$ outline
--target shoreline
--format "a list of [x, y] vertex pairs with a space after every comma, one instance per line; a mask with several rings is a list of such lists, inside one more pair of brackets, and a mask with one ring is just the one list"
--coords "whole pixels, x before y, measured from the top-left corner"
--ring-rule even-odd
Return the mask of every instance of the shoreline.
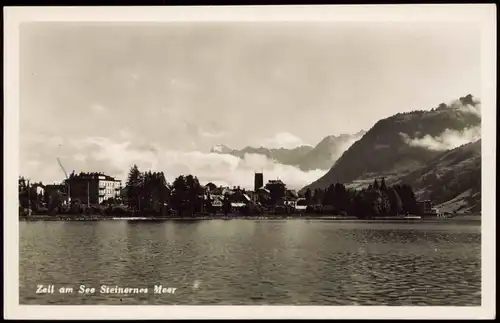
[[214, 220], [316, 220], [339, 221], [374, 222], [438, 222], [481, 221], [481, 215], [461, 215], [449, 218], [426, 217], [420, 218], [390, 217], [383, 217], [368, 219], [363, 219], [350, 216], [337, 216], [327, 215], [323, 216], [313, 215], [288, 215], [284, 216], [270, 215], [255, 216], [233, 215], [225, 216], [219, 215], [184, 217], [132, 216], [123, 217], [115, 216], [86, 216], [60, 215], [56, 216], [50, 215], [30, 215], [32, 216], [19, 217], [19, 221], [31, 222], [32, 221], [191, 221]]

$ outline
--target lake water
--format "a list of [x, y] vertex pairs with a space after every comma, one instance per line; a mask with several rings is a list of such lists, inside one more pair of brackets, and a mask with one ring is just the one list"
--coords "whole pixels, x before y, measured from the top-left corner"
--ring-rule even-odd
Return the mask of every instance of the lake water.
[[[481, 305], [480, 221], [458, 223], [400, 223], [305, 220], [233, 220], [140, 222], [136, 221], [54, 222], [50, 221], [20, 222], [20, 304], [97, 304], [234, 305], [355, 305]], [[148, 288], [148, 294], [100, 294], [101, 285], [116, 287]], [[55, 285], [55, 294], [37, 294], [37, 285]], [[172, 293], [154, 294], [154, 285], [177, 289]], [[97, 290], [94, 294], [78, 294], [80, 284]], [[59, 287], [73, 287], [73, 294], [59, 294]]]

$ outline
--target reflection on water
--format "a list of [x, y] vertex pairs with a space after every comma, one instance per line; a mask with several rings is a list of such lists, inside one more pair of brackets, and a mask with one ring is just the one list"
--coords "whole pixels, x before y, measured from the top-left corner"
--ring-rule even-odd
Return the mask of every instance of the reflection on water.
[[[223, 304], [242, 305], [278, 304], [293, 305], [481, 305], [480, 225], [454, 223], [376, 223], [298, 220], [230, 220], [213, 220], [194, 222], [144, 222], [122, 221], [72, 222], [20, 222], [20, 304], [164, 304], [197, 305]], [[148, 288], [148, 294], [100, 294], [100, 285]], [[55, 284], [55, 294], [36, 294], [37, 284]], [[174, 294], [153, 294], [153, 286], [160, 285], [177, 289]], [[96, 288], [97, 293], [88, 295], [78, 294], [79, 285]], [[59, 294], [57, 289], [63, 286], [74, 287], [74, 294]]]

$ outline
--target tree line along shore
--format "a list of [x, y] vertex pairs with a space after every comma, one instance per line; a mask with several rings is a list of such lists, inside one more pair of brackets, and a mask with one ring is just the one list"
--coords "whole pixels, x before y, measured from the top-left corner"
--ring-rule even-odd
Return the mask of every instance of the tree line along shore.
[[202, 186], [196, 176], [190, 175], [177, 177], [171, 184], [167, 182], [163, 172], [141, 172], [135, 164], [131, 169], [124, 189], [119, 196], [109, 199], [98, 205], [85, 203], [75, 199], [69, 203], [66, 195], [62, 192], [48, 196], [40, 196], [33, 192], [31, 187], [20, 179], [19, 190], [19, 214], [21, 218], [31, 217], [42, 218], [51, 217], [64, 219], [77, 218], [127, 218], [134, 217], [157, 218], [198, 218], [239, 217], [318, 217], [333, 216], [357, 219], [371, 219], [385, 217], [399, 218], [403, 215], [420, 216], [424, 215], [417, 201], [412, 187], [404, 183], [388, 186], [383, 178], [374, 180], [368, 187], [359, 190], [346, 188], [342, 183], [331, 184], [327, 189], [308, 190], [301, 195], [287, 196], [286, 184], [279, 181], [270, 181], [271, 184], [261, 191], [249, 191], [238, 187], [228, 188]]

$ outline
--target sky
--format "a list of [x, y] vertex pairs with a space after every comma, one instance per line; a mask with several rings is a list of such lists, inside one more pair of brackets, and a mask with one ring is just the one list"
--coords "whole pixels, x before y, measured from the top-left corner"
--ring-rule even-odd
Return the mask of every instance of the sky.
[[235, 157], [209, 154], [211, 146], [222, 144], [239, 149], [248, 146], [282, 147], [291, 148], [305, 144], [314, 146], [326, 136], [368, 130], [379, 120], [399, 112], [432, 108], [470, 93], [477, 97], [480, 93], [480, 29], [465, 23], [390, 23], [328, 22], [150, 23], [23, 23], [20, 28], [20, 175], [47, 183], [60, 181], [65, 177], [55, 158], [60, 159], [67, 172], [101, 171], [125, 181], [129, 167], [136, 163], [141, 170], [164, 171], [170, 183], [178, 175], [191, 173], [204, 182], [212, 181], [222, 185], [252, 187], [254, 171], [265, 171], [265, 180], [279, 178], [298, 189], [322, 176], [323, 170], [304, 172], [294, 167], [278, 165], [262, 156], [247, 156], [243, 161]]

